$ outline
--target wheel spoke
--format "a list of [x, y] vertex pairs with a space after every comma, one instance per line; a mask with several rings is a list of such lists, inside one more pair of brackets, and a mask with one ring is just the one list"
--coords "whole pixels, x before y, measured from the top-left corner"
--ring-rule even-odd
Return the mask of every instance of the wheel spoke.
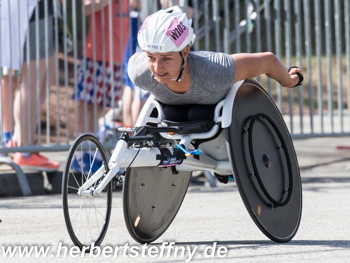
[[95, 211], [99, 212], [98, 213], [101, 217], [101, 218], [105, 219], [105, 215], [102, 215], [99, 210], [95, 205], [94, 199], [93, 198], [91, 202], [89, 199], [89, 201], [93, 208], [95, 208]]
[[[78, 196], [75, 198], [70, 202], [69, 203], [68, 205], [72, 205], [75, 201], [82, 199]], [[78, 199], [78, 197], [79, 197], [79, 198]]]
[[[109, 200], [105, 197], [99, 194], [99, 195], [94, 196], [97, 197], [102, 200], [107, 201]], [[108, 186], [107, 185], [107, 187], [108, 187]]]
[[95, 209], [95, 213], [93, 214], [95, 214], [95, 218], [97, 223], [98, 230], [100, 233], [100, 227], [98, 223], [97, 213], [98, 211], [98, 215], [99, 213], [103, 219], [105, 217], [100, 214], [98, 209], [96, 208], [94, 200], [92, 200], [92, 205]]
[[[71, 221], [73, 223], [78, 215], [79, 217], [80, 215], [80, 213], [82, 209], [81, 202], [82, 204], [83, 200], [81, 197], [80, 201], [80, 205], [79, 210], [77, 214]], [[80, 221], [79, 219], [78, 222]]]
[[[75, 174], [71, 172], [72, 174], [72, 176], [79, 187], [81, 186], [76, 178]], [[68, 178], [69, 178], [69, 177], [68, 176]], [[68, 183], [69, 183], [69, 182], [68, 181]], [[83, 185], [83, 182], [82, 183]]]
[[69, 189], [78, 190], [80, 189], [75, 187], [69, 186], [68, 187]]

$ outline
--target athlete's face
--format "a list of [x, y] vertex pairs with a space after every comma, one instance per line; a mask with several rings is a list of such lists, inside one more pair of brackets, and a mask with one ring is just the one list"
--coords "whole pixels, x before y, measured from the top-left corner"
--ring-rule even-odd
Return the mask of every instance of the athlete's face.
[[165, 84], [171, 81], [172, 78], [177, 78], [179, 74], [182, 64], [182, 60], [183, 60], [182, 56], [180, 52], [158, 53], [153, 53], [147, 52], [147, 58], [149, 66], [152, 72], [156, 79], [159, 83]]

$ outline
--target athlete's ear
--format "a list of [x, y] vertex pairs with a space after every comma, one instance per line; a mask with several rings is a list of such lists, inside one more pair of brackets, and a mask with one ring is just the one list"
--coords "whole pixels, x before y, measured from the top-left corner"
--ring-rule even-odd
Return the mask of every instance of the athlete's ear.
[[182, 50], [183, 55], [185, 59], [186, 60], [187, 60], [189, 53], [189, 47], [188, 46], [186, 47]]

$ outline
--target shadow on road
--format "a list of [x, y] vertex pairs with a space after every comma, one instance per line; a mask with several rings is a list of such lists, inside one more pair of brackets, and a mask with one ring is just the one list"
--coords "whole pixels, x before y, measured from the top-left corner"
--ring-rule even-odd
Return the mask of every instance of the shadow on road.
[[[269, 246], [273, 245], [274, 246], [316, 246], [326, 247], [339, 248], [350, 248], [350, 240], [298, 240], [292, 241], [285, 243], [276, 243], [270, 240], [253, 240], [245, 241], [239, 240], [241, 241], [217, 241], [217, 245], [224, 245], [228, 246], [232, 245], [237, 246], [243, 246], [247, 249], [250, 245], [251, 248], [255, 247]], [[184, 245], [202, 246], [206, 246], [213, 245], [213, 241], [200, 241], [196, 242], [176, 242], [176, 246]], [[162, 243], [151, 243], [154, 245], [162, 245]], [[237, 247], [233, 248], [237, 250]]]

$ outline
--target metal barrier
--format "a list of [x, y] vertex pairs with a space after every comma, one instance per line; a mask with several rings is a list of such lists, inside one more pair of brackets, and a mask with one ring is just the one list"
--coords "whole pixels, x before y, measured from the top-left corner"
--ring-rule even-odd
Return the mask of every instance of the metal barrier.
[[[264, 76], [257, 78], [263, 83], [283, 114], [293, 137], [336, 136], [350, 135], [350, 115], [349, 111], [350, 91], [350, 0], [322, 0], [297, 0], [293, 1], [283, 0], [211, 0], [148, 1], [142, 0], [144, 12], [149, 5], [158, 8], [164, 7], [166, 2], [170, 5], [178, 4], [185, 10], [193, 10], [193, 23], [196, 39], [193, 49], [218, 51], [228, 53], [273, 51], [287, 66], [296, 65], [303, 68], [305, 79], [304, 86], [289, 90], [281, 87]], [[99, 17], [92, 15], [87, 22], [83, 0], [68, 1], [64, 0], [60, 5], [58, 0], [54, 0], [51, 12], [49, 6], [49, 1], [44, 1], [44, 29], [46, 33], [44, 39], [40, 39], [39, 23], [35, 21], [36, 35], [26, 34], [26, 30], [11, 30], [15, 28], [28, 27], [28, 22], [34, 10], [38, 22], [40, 14], [39, 2], [35, 0], [0, 0], [0, 41], [1, 45], [0, 62], [1, 67], [0, 79], [8, 78], [9, 91], [6, 95], [4, 81], [0, 89], [10, 107], [4, 109], [4, 102], [0, 108], [3, 121], [6, 114], [10, 116], [10, 132], [14, 131], [15, 123], [12, 117], [17, 114], [14, 108], [15, 87], [18, 80], [18, 90], [22, 90], [26, 83], [30, 91], [36, 90], [36, 101], [40, 101], [41, 89], [46, 90], [46, 102], [42, 108], [40, 103], [21, 105], [19, 112], [20, 121], [28, 120], [28, 127], [22, 130], [22, 141], [24, 135], [28, 137], [28, 143], [24, 146], [8, 148], [0, 148], [0, 153], [51, 151], [66, 151], [78, 132], [79, 120], [84, 120], [84, 131], [88, 128], [86, 124], [91, 117], [94, 121], [94, 133], [100, 129], [98, 120], [99, 110], [95, 101], [92, 115], [87, 115], [88, 105], [84, 103], [84, 116], [78, 115], [78, 100], [75, 92], [78, 84], [78, 67], [83, 61], [82, 55], [86, 58], [86, 41], [88, 29], [92, 30], [92, 47], [101, 40], [103, 63], [109, 61], [110, 72], [113, 72], [113, 62], [118, 62], [122, 73], [125, 42], [123, 36], [119, 40], [119, 49], [115, 52], [113, 45], [112, 5], [130, 2], [121, 0], [101, 0], [102, 4], [108, 4], [106, 8], [102, 8]], [[31, 61], [29, 53], [34, 36], [36, 52], [43, 48], [45, 55], [42, 61], [37, 54], [35, 62]], [[120, 21], [127, 17], [132, 7], [118, 9]], [[53, 33], [54, 57], [51, 61], [48, 36]], [[103, 102], [103, 116], [117, 104], [113, 101], [110, 108]], [[95, 26], [98, 18], [103, 29], [107, 27], [104, 23], [108, 23], [109, 31], [101, 30]], [[52, 15], [54, 31], [50, 33], [49, 20]], [[120, 23], [118, 32], [122, 35], [125, 28]], [[92, 61], [96, 60], [96, 49], [92, 49]], [[114, 53], [119, 53], [120, 61], [114, 61]], [[92, 13], [100, 7], [96, 4], [92, 4]], [[46, 80], [41, 87], [42, 73]], [[37, 122], [31, 119], [35, 111]], [[102, 39], [96, 39], [95, 34], [101, 35]], [[1, 129], [3, 132], [5, 123], [1, 122]], [[114, 84], [111, 75], [112, 95]], [[36, 85], [32, 87], [33, 77], [36, 81]], [[32, 66], [23, 67], [22, 62]], [[28, 76], [25, 84], [23, 74]], [[23, 50], [27, 54], [22, 60]], [[26, 42], [26, 51], [22, 46]], [[119, 85], [123, 85], [121, 76]]]
[[202, 1], [194, 0], [194, 27], [198, 38], [194, 49], [214, 50], [229, 53], [273, 51], [287, 66], [296, 65], [303, 68], [305, 79], [303, 86], [289, 91], [272, 82], [263, 76], [258, 78], [264, 85], [277, 104], [280, 110], [284, 116], [292, 137], [342, 136], [350, 134], [350, 115], [349, 111], [350, 91], [350, 0], [341, 1], [297, 0], [293, 1], [283, 0], [268, 0]]

